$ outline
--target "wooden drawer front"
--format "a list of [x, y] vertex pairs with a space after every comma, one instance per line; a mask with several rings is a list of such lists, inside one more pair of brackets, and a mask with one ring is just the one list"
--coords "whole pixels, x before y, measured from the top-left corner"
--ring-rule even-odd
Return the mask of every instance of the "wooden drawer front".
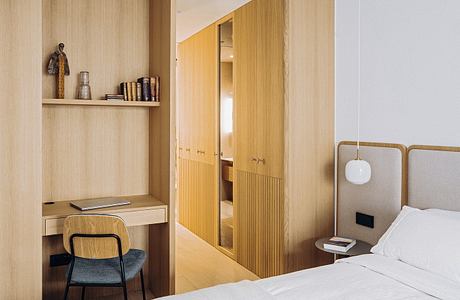
[[222, 176], [224, 180], [228, 181], [233, 182], [233, 167], [231, 166], [223, 166], [222, 171]]
[[[136, 226], [154, 224], [163, 223], [167, 223], [167, 211], [166, 207], [161, 209], [156, 209], [136, 211], [113, 213], [111, 214], [121, 217], [125, 222], [127, 226]], [[64, 218], [58, 218], [54, 219], [49, 219], [45, 220], [45, 230], [44, 235], [47, 236], [51, 235], [62, 234], [63, 230]]]
[[155, 209], [153, 210], [149, 210], [135, 211], [118, 213], [114, 214], [122, 218], [127, 226], [134, 226], [154, 224], [163, 223], [167, 222], [167, 214], [166, 209]]
[[64, 218], [58, 218], [56, 219], [49, 219], [45, 220], [45, 234], [46, 236], [51, 235], [62, 234], [63, 230]]

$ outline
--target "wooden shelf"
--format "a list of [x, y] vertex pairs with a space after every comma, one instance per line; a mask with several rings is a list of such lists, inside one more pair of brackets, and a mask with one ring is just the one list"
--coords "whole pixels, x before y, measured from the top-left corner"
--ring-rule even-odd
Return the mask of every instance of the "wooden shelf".
[[42, 99], [42, 105], [67, 105], [90, 106], [117, 106], [140, 107], [159, 107], [161, 102], [141, 101], [133, 101], [101, 100], [89, 100], [67, 99]]

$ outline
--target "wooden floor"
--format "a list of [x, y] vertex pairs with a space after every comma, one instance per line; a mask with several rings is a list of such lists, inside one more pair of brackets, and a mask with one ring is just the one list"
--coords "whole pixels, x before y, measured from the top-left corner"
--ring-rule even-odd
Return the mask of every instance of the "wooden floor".
[[197, 237], [180, 224], [176, 224], [176, 293], [178, 294], [219, 284], [244, 280], [256, 280], [258, 277], [216, 249]]

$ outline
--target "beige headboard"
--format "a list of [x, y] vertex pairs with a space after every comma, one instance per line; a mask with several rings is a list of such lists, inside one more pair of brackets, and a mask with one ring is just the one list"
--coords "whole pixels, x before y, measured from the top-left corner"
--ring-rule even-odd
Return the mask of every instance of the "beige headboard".
[[422, 209], [429, 208], [436, 208], [460, 211], [460, 147], [426, 146], [417, 146], [409, 146], [408, 155], [408, 205]]
[[[339, 236], [351, 237], [362, 240], [374, 245], [390, 225], [400, 211], [402, 205], [406, 204], [406, 147], [399, 144], [373, 143], [361, 143], [360, 152], [360, 157], [370, 163], [372, 171], [371, 181], [363, 185], [355, 185], [348, 182], [345, 178], [345, 166], [348, 161], [354, 159], [356, 155], [356, 142], [342, 142], [338, 145], [337, 184], [337, 232]], [[356, 212], [374, 216], [374, 229], [356, 223]]]

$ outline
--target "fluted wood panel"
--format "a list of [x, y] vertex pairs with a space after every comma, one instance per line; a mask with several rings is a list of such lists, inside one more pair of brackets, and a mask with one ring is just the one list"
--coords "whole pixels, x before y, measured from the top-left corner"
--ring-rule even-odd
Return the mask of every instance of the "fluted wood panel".
[[267, 277], [277, 275], [283, 273], [283, 242], [284, 238], [283, 223], [284, 206], [283, 195], [283, 180], [278, 178], [270, 177], [238, 170], [236, 174], [235, 201], [236, 209], [237, 261], [245, 267], [256, 274], [261, 277]]
[[217, 201], [215, 191], [214, 166], [212, 165], [187, 159], [179, 159], [179, 222], [198, 236], [212, 245], [216, 245], [216, 231]]

